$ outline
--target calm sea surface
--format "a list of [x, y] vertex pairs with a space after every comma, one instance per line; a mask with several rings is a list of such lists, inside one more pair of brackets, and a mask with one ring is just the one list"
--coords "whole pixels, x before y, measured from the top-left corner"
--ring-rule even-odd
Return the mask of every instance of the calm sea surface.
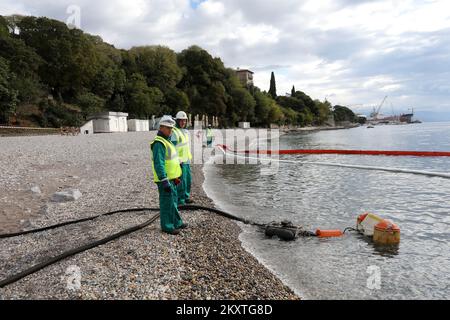
[[[261, 175], [260, 165], [205, 165], [205, 185], [208, 194], [220, 208], [234, 214], [260, 222], [280, 221], [287, 219], [310, 230], [323, 229], [342, 229], [355, 226], [357, 216], [365, 212], [371, 212], [392, 220], [401, 227], [401, 245], [397, 248], [384, 248], [375, 246], [368, 238], [352, 233], [334, 239], [301, 238], [293, 242], [283, 242], [276, 239], [268, 239], [256, 228], [242, 225], [241, 240], [246, 248], [305, 299], [449, 299], [450, 288], [450, 179], [410, 174], [312, 165], [304, 163], [315, 161], [450, 173], [450, 158], [382, 157], [338, 155], [282, 155], [279, 160], [289, 160], [294, 162], [281, 163], [276, 175]], [[352, 149], [450, 151], [450, 123], [427, 123], [415, 125], [395, 126], [379, 126], [373, 129], [362, 127], [356, 129], [284, 135], [280, 139], [280, 149], [318, 148], [323, 149]]]

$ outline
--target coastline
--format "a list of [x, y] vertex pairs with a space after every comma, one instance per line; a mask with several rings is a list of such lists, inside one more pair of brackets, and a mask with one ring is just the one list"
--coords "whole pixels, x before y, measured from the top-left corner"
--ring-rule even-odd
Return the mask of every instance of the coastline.
[[[147, 228], [112, 242], [77, 255], [42, 270], [0, 290], [0, 299], [191, 299], [195, 300], [212, 299], [229, 299], [234, 300], [263, 299], [286, 300], [299, 298], [272, 273], [243, 248], [239, 239], [241, 231], [237, 223], [205, 212], [181, 212], [190, 227], [179, 236], [175, 237], [161, 233], [158, 222]], [[0, 164], [9, 174], [1, 178], [6, 182], [2, 191], [1, 205], [10, 204], [1, 216], [3, 232], [34, 228], [114, 210], [141, 207], [158, 207], [157, 191], [151, 180], [147, 149], [152, 133], [83, 137], [31, 137], [1, 138], [0, 145], [6, 149], [8, 156], [0, 159]], [[98, 239], [145, 221], [150, 213], [143, 213], [133, 215], [121, 214], [111, 218], [101, 218], [94, 221], [43, 233], [0, 240], [0, 278], [3, 279], [41, 261], [45, 257], [50, 257], [80, 244]], [[212, 200], [207, 197], [203, 189], [203, 165], [193, 165], [193, 199], [200, 205], [213, 206]], [[54, 191], [71, 187], [79, 189], [84, 196], [72, 203], [56, 204], [47, 200]], [[69, 290], [67, 286], [68, 270], [72, 265], [78, 267], [81, 273], [81, 287], [77, 290]], [[41, 188], [42, 194], [31, 194], [29, 187], [36, 184]], [[18, 198], [22, 206], [14, 203]], [[124, 142], [129, 144], [123, 149]]]
[[[253, 233], [255, 232], [255, 227], [246, 225], [240, 223], [232, 222], [239, 226], [240, 230], [238, 236], [239, 241], [242, 248], [262, 265], [263, 267], [268, 269], [270, 273], [278, 279], [290, 290], [298, 297], [302, 300], [307, 300], [307, 294], [304, 292], [295, 289], [294, 286], [290, 286], [290, 280], [284, 277], [276, 271], [276, 268], [268, 261], [257, 255], [254, 251], [251, 244], [246, 242], [244, 238], [246, 234]], [[205, 191], [205, 184], [207, 184], [208, 168], [207, 162], [203, 168], [204, 179], [205, 179], [203, 188], [207, 198], [214, 203], [215, 207], [230, 213], [233, 214], [240, 215], [234, 210], [230, 210], [227, 208], [226, 201], [219, 201], [221, 200], [214, 201], [213, 199], [216, 193]]]
[[311, 132], [322, 131], [343, 130], [350, 129], [359, 127], [361, 125], [359, 124], [348, 124], [350, 125], [338, 126], [314, 126], [295, 128], [289, 128], [281, 129], [279, 130], [285, 134], [287, 133], [304, 132]]

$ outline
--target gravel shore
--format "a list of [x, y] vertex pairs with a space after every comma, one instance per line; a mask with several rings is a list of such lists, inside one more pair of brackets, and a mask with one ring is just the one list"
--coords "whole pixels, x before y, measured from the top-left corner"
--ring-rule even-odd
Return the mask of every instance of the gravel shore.
[[[296, 295], [242, 247], [238, 237], [241, 231], [237, 223], [207, 212], [181, 212], [189, 227], [176, 237], [160, 232], [159, 220], [149, 227], [104, 245], [82, 253], [44, 269], [0, 290], [0, 299], [299, 299]], [[52, 136], [0, 138], [0, 233], [45, 226], [65, 221], [87, 217], [110, 211], [140, 207], [158, 207], [158, 193], [151, 176], [149, 144], [155, 133], [117, 134], [71, 137]], [[0, 280], [64, 251], [142, 223], [152, 216], [154, 212], [137, 212], [117, 215], [41, 233], [0, 240]], [[202, 189], [203, 174], [201, 165], [194, 165], [193, 170], [193, 198], [199, 205], [214, 206]], [[53, 194], [68, 189], [78, 189], [83, 195], [74, 202], [58, 203], [49, 201]], [[68, 285], [75, 274], [73, 270], [79, 271], [81, 288]]]

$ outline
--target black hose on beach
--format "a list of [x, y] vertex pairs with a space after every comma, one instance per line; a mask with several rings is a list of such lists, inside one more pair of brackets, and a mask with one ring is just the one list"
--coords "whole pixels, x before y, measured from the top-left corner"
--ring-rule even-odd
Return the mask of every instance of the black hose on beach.
[[[159, 211], [159, 208], [132, 208], [134, 209], [119, 210], [81, 219], [69, 221], [41, 228], [12, 233], [0, 234], [0, 239], [9, 238], [52, 230], [58, 228], [75, 224], [94, 220], [101, 217], [111, 216], [116, 214], [123, 213], [128, 213], [144, 211]], [[224, 217], [228, 218], [232, 220], [239, 221], [245, 224], [249, 224], [259, 226], [264, 226], [264, 224], [260, 224], [241, 218], [220, 210], [213, 208], [206, 207], [195, 205], [186, 205], [179, 208], [181, 210], [190, 211], [203, 210], [212, 212]]]
[[158, 213], [144, 223], [127, 229], [120, 232], [107, 237], [87, 244], [67, 251], [59, 255], [52, 258], [47, 259], [47, 260], [19, 273], [12, 276], [4, 280], [0, 281], [0, 289], [8, 285], [16, 282], [34, 273], [43, 269], [48, 266], [72, 256], [77, 254], [107, 243], [114, 240], [137, 231], [141, 230], [150, 225], [159, 217]]
[[120, 210], [94, 216], [77, 220], [69, 221], [49, 226], [36, 229], [19, 232], [4, 234], [0, 234], [0, 239], [9, 238], [30, 234], [35, 233], [51, 230], [62, 227], [70, 225], [94, 220], [100, 217], [110, 216], [121, 213], [133, 212], [148, 211], [159, 211], [159, 208], [136, 208], [134, 209]]
[[265, 226], [265, 224], [262, 224], [238, 217], [231, 214], [218, 209], [200, 206], [198, 205], [185, 205], [178, 208], [181, 210], [188, 211], [192, 211], [203, 210], [211, 212], [221, 216], [232, 220], [241, 222], [245, 224], [248, 224], [261, 227]]
[[[53, 264], [72, 256], [99, 246], [124, 236], [143, 229], [153, 223], [159, 218], [159, 214], [155, 214], [153, 217], [142, 224], [127, 229], [107, 237], [64, 252], [57, 256], [48, 259], [30, 268], [1, 281], [0, 282], [0, 288], [2, 288], [18, 281]], [[115, 211], [91, 217], [57, 224], [50, 226], [37, 229], [14, 233], [0, 235], [0, 238], [9, 238], [18, 236], [46, 231], [74, 224], [92, 220], [100, 217], [109, 216], [120, 213], [147, 211], [159, 211], [159, 208], [134, 208], [136, 209], [131, 209]], [[195, 211], [199, 210], [208, 211], [229, 219], [257, 226], [264, 226], [263, 224], [259, 224], [230, 214], [221, 210], [195, 205], [187, 205], [178, 208], [183, 211]]]

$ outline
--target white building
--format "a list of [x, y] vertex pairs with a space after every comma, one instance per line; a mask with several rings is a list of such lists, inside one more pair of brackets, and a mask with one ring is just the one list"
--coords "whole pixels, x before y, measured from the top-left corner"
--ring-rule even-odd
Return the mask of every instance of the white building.
[[128, 128], [127, 119], [128, 115], [127, 113], [113, 112], [105, 112], [90, 116], [87, 120], [93, 120], [93, 127], [94, 133], [108, 133], [123, 132], [127, 132]]
[[94, 134], [93, 120], [91, 120], [89, 121], [81, 127], [80, 128], [80, 133], [83, 135], [89, 135]]
[[250, 71], [252, 70], [244, 69], [242, 70], [238, 68], [236, 71], [236, 73], [240, 81], [243, 86], [253, 86], [254, 82], [253, 83], [253, 78], [254, 72]]
[[250, 129], [251, 127], [251, 126], [250, 122], [239, 122], [239, 125], [238, 123], [239, 128], [244, 129]]
[[133, 132], [138, 132], [149, 131], [149, 127], [150, 125], [149, 120], [141, 120], [135, 119], [131, 119], [127, 121], [128, 125], [128, 131]]

